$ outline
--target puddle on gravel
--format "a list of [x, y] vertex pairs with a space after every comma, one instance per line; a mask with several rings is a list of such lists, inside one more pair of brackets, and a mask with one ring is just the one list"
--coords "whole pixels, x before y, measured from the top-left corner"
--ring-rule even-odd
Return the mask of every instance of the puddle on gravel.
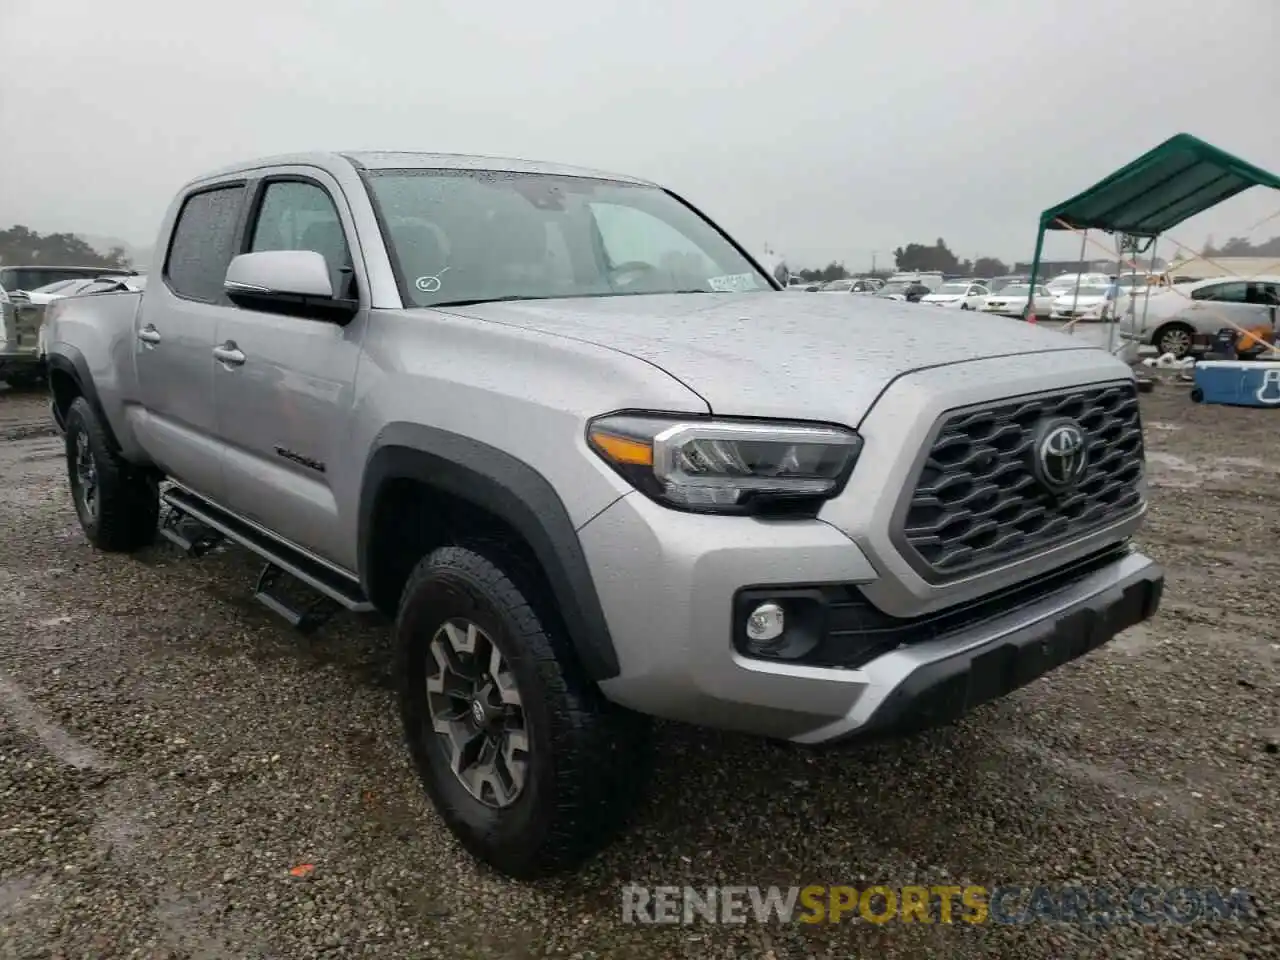
[[1159, 641], [1150, 629], [1144, 623], [1129, 628], [1117, 635], [1111, 642], [1109, 646], [1110, 650], [1128, 655], [1134, 655], [1142, 653], [1156, 645]]
[[1280, 468], [1256, 458], [1223, 456], [1214, 458], [1210, 464], [1196, 464], [1174, 454], [1147, 450], [1146, 457], [1153, 485], [1181, 489], [1192, 489], [1202, 486], [1205, 482], [1220, 481], [1238, 478], [1244, 473], [1255, 472], [1280, 472]]

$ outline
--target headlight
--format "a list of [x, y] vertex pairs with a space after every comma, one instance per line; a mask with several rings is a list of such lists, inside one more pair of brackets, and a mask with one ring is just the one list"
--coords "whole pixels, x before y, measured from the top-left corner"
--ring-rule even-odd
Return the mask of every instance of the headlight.
[[752, 513], [789, 504], [812, 503], [836, 496], [845, 483], [861, 449], [862, 439], [849, 429], [817, 425], [704, 419], [644, 414], [612, 414], [594, 420], [588, 425], [587, 438], [592, 449], [639, 490], [659, 502], [678, 509], [718, 513]]

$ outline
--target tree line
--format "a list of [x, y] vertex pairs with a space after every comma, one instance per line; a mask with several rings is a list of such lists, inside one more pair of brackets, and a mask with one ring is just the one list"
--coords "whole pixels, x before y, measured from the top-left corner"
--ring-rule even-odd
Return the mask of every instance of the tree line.
[[104, 255], [75, 234], [69, 233], [41, 234], [22, 225], [16, 225], [0, 232], [0, 264], [35, 266], [88, 266], [118, 268], [128, 268], [133, 265], [123, 247], [114, 247]]
[[1233, 237], [1229, 239], [1220, 247], [1215, 245], [1212, 237], [1208, 238], [1201, 255], [1205, 257], [1274, 257], [1280, 260], [1280, 236], [1275, 236], [1270, 239], [1258, 244], [1251, 243], [1247, 238], [1239, 237]]
[[[896, 269], [902, 272], [916, 272], [939, 271], [945, 274], [967, 276], [992, 277], [1010, 274], [1012, 268], [995, 257], [980, 257], [974, 260], [958, 258], [947, 246], [943, 238], [938, 238], [934, 244], [911, 243], [897, 248], [893, 252]], [[814, 269], [808, 268], [795, 271], [805, 282], [827, 282], [852, 276], [842, 262], [833, 261], [824, 267]]]

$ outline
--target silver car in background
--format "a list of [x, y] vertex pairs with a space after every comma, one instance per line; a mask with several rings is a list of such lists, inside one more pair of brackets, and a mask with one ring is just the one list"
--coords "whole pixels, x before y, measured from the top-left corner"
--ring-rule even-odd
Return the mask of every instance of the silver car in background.
[[1119, 312], [1122, 331], [1141, 343], [1155, 347], [1157, 353], [1183, 358], [1204, 344], [1220, 330], [1232, 326], [1245, 329], [1267, 326], [1275, 328], [1280, 300], [1280, 274], [1246, 278], [1226, 276], [1176, 285], [1134, 298], [1132, 319], [1126, 303]]

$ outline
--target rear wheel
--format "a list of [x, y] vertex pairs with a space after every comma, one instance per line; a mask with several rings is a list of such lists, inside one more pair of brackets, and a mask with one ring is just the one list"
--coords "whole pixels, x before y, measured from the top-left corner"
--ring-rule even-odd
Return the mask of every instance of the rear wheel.
[[1180, 359], [1190, 353], [1193, 342], [1194, 334], [1194, 329], [1185, 323], [1177, 322], [1168, 324], [1159, 329], [1153, 337], [1153, 343], [1159, 355], [1170, 354], [1176, 359]]
[[76, 511], [86, 536], [95, 547], [109, 552], [132, 552], [154, 541], [159, 515], [159, 489], [154, 477], [130, 464], [108, 440], [105, 429], [89, 402], [80, 396], [71, 405], [66, 416], [65, 447], [70, 487]]
[[623, 823], [647, 764], [648, 720], [610, 705], [583, 673], [554, 620], [554, 608], [516, 554], [498, 542], [438, 548], [418, 564], [404, 589], [396, 629], [401, 712], [409, 749], [426, 790], [443, 820], [469, 852], [511, 877], [526, 878], [569, 868], [599, 850]]

